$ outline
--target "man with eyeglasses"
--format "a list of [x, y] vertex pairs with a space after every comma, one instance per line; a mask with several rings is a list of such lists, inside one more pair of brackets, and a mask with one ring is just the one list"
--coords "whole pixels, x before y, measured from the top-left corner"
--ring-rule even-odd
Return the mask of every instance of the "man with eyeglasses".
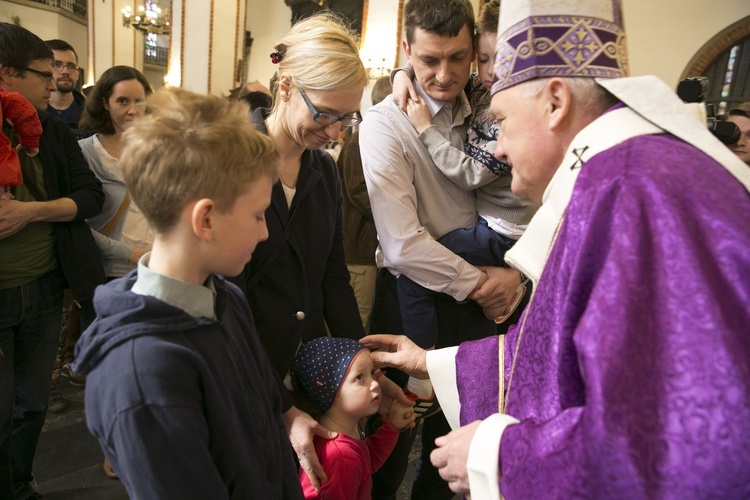
[[77, 85], [81, 71], [78, 65], [78, 57], [74, 47], [64, 40], [52, 39], [45, 42], [54, 53], [53, 70], [57, 90], [51, 94], [50, 100], [47, 111], [69, 124], [77, 139], [85, 138], [88, 134], [84, 133], [77, 127], [85, 101], [85, 96], [77, 89]]
[[[41, 39], [25, 29], [8, 23], [0, 23], [0, 87], [3, 91], [20, 93], [38, 110], [43, 129], [38, 155], [34, 157], [20, 156], [24, 185], [12, 188], [13, 200], [0, 200], [0, 344], [0, 499], [17, 499], [42, 498], [32, 487], [32, 466], [39, 436], [45, 419], [50, 389], [50, 379], [58, 341], [64, 288], [70, 288], [80, 309], [79, 316], [82, 322], [93, 320], [91, 301], [95, 287], [105, 280], [100, 254], [85, 220], [100, 213], [104, 198], [100, 183], [91, 171], [70, 129], [64, 122], [45, 112], [56, 87], [52, 70], [53, 52]], [[7, 124], [3, 124], [3, 131], [15, 147], [18, 138]]]

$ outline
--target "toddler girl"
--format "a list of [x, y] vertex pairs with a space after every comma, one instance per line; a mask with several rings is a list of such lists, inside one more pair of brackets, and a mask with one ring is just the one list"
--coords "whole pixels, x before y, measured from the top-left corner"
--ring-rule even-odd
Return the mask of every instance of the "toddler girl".
[[[396, 444], [400, 430], [410, 425], [414, 420], [413, 410], [396, 402], [383, 402], [377, 378], [383, 375], [374, 365], [368, 349], [352, 339], [332, 337], [320, 337], [303, 344], [291, 367], [292, 387], [305, 395], [322, 414], [319, 419], [320, 424], [339, 435], [331, 440], [315, 438], [315, 446], [317, 455], [328, 476], [328, 481], [322, 485], [319, 492], [314, 489], [305, 472], [300, 470], [299, 477], [306, 499], [338, 499], [347, 500], [371, 498], [372, 480], [370, 475], [379, 468], [390, 454]], [[375, 434], [366, 439], [363, 435], [359, 424], [362, 419], [375, 413], [380, 409], [387, 414]]]

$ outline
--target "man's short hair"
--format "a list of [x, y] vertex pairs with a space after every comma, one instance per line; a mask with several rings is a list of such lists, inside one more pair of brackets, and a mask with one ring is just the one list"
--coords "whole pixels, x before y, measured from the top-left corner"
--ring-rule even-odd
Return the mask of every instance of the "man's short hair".
[[23, 68], [27, 67], [32, 61], [43, 59], [53, 60], [53, 53], [43, 40], [24, 28], [4, 22], [0, 22], [0, 65], [19, 69], [21, 75], [23, 75]]
[[465, 24], [472, 37], [474, 33], [474, 14], [473, 7], [469, 0], [409, 0], [404, 9], [404, 23], [407, 43], [411, 45], [414, 40], [415, 29], [417, 28], [443, 36], [457, 36]]
[[48, 47], [54, 51], [70, 51], [74, 53], [77, 63], [78, 61], [78, 57], [77, 53], [72, 45], [65, 41], [60, 39], [53, 39], [44, 41]]
[[150, 113], [136, 120], [125, 133], [120, 163], [128, 191], [156, 233], [166, 235], [175, 227], [185, 206], [202, 198], [211, 198], [220, 212], [231, 210], [237, 198], [248, 185], [266, 175], [275, 182], [278, 176], [278, 155], [269, 138], [256, 130], [247, 118], [247, 107], [242, 103], [216, 96], [196, 94], [179, 88], [164, 88], [147, 99]]
[[236, 98], [240, 98], [249, 93], [258, 91], [266, 93], [270, 96], [270, 90], [267, 88], [257, 80], [248, 82], [244, 86], [240, 87], [239, 92]]
[[737, 105], [728, 111], [724, 117], [725, 120], [732, 116], [741, 116], [750, 119], [750, 102], [745, 102]]
[[371, 94], [371, 99], [372, 105], [376, 105], [392, 93], [392, 87], [389, 76], [383, 76], [376, 81], [373, 87]]
[[251, 112], [258, 108], [271, 108], [273, 103], [272, 99], [270, 95], [264, 92], [260, 91], [254, 91], [243, 94], [238, 99], [246, 103], [250, 106]]

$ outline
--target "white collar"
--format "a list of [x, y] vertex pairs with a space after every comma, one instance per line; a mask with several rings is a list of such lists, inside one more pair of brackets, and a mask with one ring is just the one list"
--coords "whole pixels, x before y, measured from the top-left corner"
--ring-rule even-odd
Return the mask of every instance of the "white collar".
[[595, 155], [629, 139], [637, 136], [662, 133], [662, 130], [643, 119], [636, 113], [628, 108], [620, 108], [606, 113], [580, 131], [571, 142], [562, 162], [544, 192], [541, 206], [532, 219], [523, 235], [506, 255], [505, 260], [513, 267], [527, 275], [533, 282], [537, 283], [545, 264], [556, 233], [571, 197], [578, 176], [581, 170], [580, 166]]
[[705, 124], [705, 112], [696, 114], [696, 108], [691, 105], [686, 105], [658, 78], [650, 76], [616, 79], [596, 79], [598, 83], [629, 107], [611, 111], [601, 116], [578, 133], [571, 143], [561, 164], [544, 192], [542, 205], [531, 221], [525, 233], [506, 255], [506, 262], [528, 276], [537, 283], [544, 267], [556, 233], [571, 197], [580, 168], [570, 168], [581, 161], [586, 161], [598, 153], [636, 136], [656, 134], [666, 131], [703, 151], [719, 163], [744, 185], [746, 189], [750, 189], [750, 169], [709, 132]]

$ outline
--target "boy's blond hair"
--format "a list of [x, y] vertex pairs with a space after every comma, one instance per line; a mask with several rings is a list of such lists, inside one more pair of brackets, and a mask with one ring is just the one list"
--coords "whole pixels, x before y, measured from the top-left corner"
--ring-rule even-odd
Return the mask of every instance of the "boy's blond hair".
[[[358, 86], [365, 87], [368, 82], [368, 75], [360, 58], [356, 37], [349, 29], [345, 27], [340, 19], [331, 13], [321, 13], [297, 22], [274, 49], [284, 54], [279, 64], [279, 74], [285, 73], [291, 77], [293, 84], [307, 91], [326, 91]], [[281, 100], [276, 98], [274, 102]]]
[[269, 138], [257, 131], [249, 121], [248, 107], [242, 103], [213, 96], [199, 95], [179, 88], [161, 89], [148, 99], [149, 113], [135, 121], [124, 135], [124, 144], [120, 162], [128, 192], [157, 234], [165, 235], [174, 228], [184, 207], [197, 199], [210, 198], [215, 202], [218, 210], [223, 212], [230, 211], [236, 199], [248, 185], [263, 176], [268, 176], [275, 182], [278, 177], [278, 155]]

